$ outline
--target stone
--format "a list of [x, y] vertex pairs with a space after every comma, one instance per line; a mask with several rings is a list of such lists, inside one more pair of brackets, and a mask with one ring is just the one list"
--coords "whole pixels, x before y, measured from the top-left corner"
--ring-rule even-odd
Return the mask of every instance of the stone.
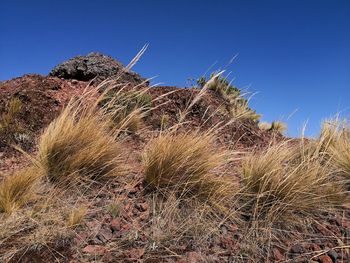
[[[140, 76], [140, 75], [125, 68], [122, 64], [111, 57], [97, 52], [92, 52], [85, 56], [77, 56], [70, 59], [58, 65], [52, 69], [49, 75], [63, 79], [72, 79], [82, 81], [89, 81], [94, 79], [94, 83], [99, 83], [108, 78], [113, 77], [118, 77], [118, 83], [129, 83], [137, 85], [145, 82], [145, 79]], [[144, 84], [148, 84], [148, 82]]]
[[333, 263], [332, 259], [327, 255], [323, 255], [319, 257], [319, 262], [322, 263]]
[[149, 219], [149, 213], [142, 213], [139, 218], [140, 218], [141, 221], [145, 221]]
[[148, 210], [149, 209], [149, 205], [146, 203], [140, 203], [135, 205], [137, 209], [141, 212], [144, 212]]
[[105, 247], [98, 245], [89, 245], [87, 246], [82, 250], [83, 252], [88, 254], [103, 255], [106, 251]]
[[108, 229], [105, 228], [101, 229], [97, 235], [97, 238], [103, 242], [105, 243], [112, 239], [112, 233], [111, 229]]
[[276, 262], [283, 261], [284, 259], [284, 257], [280, 250], [278, 248], [274, 248], [272, 251], [274, 259]]
[[320, 251], [321, 249], [319, 245], [317, 244], [315, 244], [313, 243], [309, 245], [309, 249], [313, 251]]
[[290, 250], [291, 253], [296, 254], [302, 254], [304, 250], [302, 246], [300, 244], [296, 244], [292, 246]]
[[145, 250], [144, 248], [134, 248], [130, 250], [129, 253], [129, 257], [132, 259], [136, 260], [142, 258], [143, 254], [144, 256]]
[[187, 262], [190, 263], [197, 263], [203, 261], [201, 260], [202, 258], [199, 253], [198, 253], [194, 251], [190, 252], [189, 252], [186, 254], [187, 258]]
[[113, 219], [110, 224], [110, 227], [113, 232], [116, 232], [121, 230], [121, 221], [118, 219]]
[[337, 262], [336, 261], [338, 257], [337, 251], [336, 253], [335, 251], [331, 249], [331, 250], [328, 251], [327, 254], [332, 260], [333, 262]]
[[130, 189], [128, 193], [128, 197], [130, 197], [130, 198], [134, 196], [138, 191], [138, 189], [137, 188], [134, 188]]
[[235, 243], [232, 239], [231, 237], [227, 236], [224, 236], [220, 237], [220, 246], [225, 249], [234, 250], [235, 248]]

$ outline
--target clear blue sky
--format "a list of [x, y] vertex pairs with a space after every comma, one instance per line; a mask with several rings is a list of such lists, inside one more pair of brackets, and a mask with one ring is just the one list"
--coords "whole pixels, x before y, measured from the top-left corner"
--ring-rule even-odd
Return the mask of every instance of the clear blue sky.
[[[263, 120], [271, 121], [277, 119], [287, 120], [290, 135], [297, 135], [304, 122], [308, 120], [308, 136], [317, 133], [321, 120], [339, 111], [349, 114], [350, 90], [350, 1], [331, 0], [327, 1], [281, 1], [219, 1], [87, 1], [32, 1], [1, 0], [0, 5], [0, 81], [30, 73], [46, 74], [57, 64], [75, 55], [98, 51], [111, 55], [126, 64], [145, 43], [150, 43], [149, 49], [134, 70], [147, 77], [158, 76], [156, 81], [168, 85], [184, 86], [188, 77], [200, 77], [210, 65], [217, 61], [217, 67], [225, 65], [233, 55], [240, 54], [229, 69], [236, 85], [241, 87], [248, 86], [250, 91], [259, 92], [251, 101], [251, 106], [263, 115]], [[288, 121], [287, 118], [294, 110], [298, 110]]]

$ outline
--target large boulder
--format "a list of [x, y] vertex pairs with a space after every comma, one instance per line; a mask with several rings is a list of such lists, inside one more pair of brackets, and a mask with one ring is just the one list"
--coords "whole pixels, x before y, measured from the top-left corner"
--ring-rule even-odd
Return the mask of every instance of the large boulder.
[[77, 56], [66, 61], [56, 66], [49, 74], [49, 76], [53, 76], [65, 79], [74, 79], [82, 81], [89, 81], [95, 78], [95, 83], [98, 83], [108, 78], [113, 77], [119, 77], [120, 82], [124, 83], [139, 84], [145, 81], [140, 75], [125, 68], [122, 64], [111, 57], [100, 53], [94, 52], [84, 56]]

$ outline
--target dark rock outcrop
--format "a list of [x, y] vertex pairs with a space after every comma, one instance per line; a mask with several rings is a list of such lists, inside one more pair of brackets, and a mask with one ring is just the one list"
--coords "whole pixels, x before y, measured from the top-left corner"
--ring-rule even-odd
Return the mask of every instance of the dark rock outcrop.
[[139, 84], [145, 81], [140, 75], [125, 68], [122, 64], [111, 57], [104, 55], [100, 53], [93, 52], [85, 56], [77, 56], [66, 61], [56, 66], [49, 74], [49, 76], [53, 76], [65, 79], [74, 79], [82, 81], [89, 81], [95, 78], [94, 82], [98, 83], [108, 78], [113, 77], [118, 77], [121, 83]]

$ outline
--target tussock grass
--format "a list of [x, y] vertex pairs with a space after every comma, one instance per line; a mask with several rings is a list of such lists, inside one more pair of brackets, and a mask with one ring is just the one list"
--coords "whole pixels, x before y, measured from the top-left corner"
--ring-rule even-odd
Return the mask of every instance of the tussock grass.
[[151, 205], [151, 214], [152, 216], [150, 222], [150, 236], [152, 243], [155, 247], [174, 247], [184, 245], [189, 245], [194, 243], [199, 247], [207, 248], [209, 240], [215, 236], [219, 236], [221, 223], [222, 225], [221, 218], [212, 213], [213, 207], [208, 203], [204, 203], [194, 199], [187, 199], [179, 198], [176, 191], [170, 191], [166, 199], [156, 193], [152, 194]]
[[256, 122], [260, 119], [261, 115], [258, 114], [248, 106], [249, 100], [244, 97], [248, 94], [242, 94], [240, 89], [236, 87], [224, 77], [220, 74], [223, 72], [218, 73], [212, 73], [210, 78], [208, 81], [205, 77], [201, 77], [197, 82], [200, 87], [206, 87], [210, 90], [214, 91], [222, 97], [228, 104], [228, 113], [232, 119], [239, 120], [248, 120], [246, 119], [252, 120]]
[[16, 122], [16, 118], [20, 112], [23, 105], [22, 101], [19, 99], [15, 97], [10, 100], [6, 106], [5, 110], [0, 116], [0, 133], [13, 133], [20, 132], [22, 129], [18, 123]]
[[304, 151], [303, 147], [296, 147], [291, 145], [287, 142], [283, 142], [275, 145], [271, 145], [265, 152], [252, 154], [242, 163], [243, 171], [243, 181], [250, 200], [251, 213], [253, 218], [264, 218], [270, 222], [299, 213], [312, 213], [316, 211], [326, 210], [342, 203], [344, 195], [344, 190], [340, 181], [335, 178], [331, 163], [326, 160], [319, 148], [312, 151]]
[[77, 103], [71, 102], [63, 111], [47, 128], [42, 135], [39, 142], [39, 159], [38, 163], [46, 176], [52, 181], [61, 181], [67, 179], [72, 181], [75, 177], [93, 179], [104, 177], [115, 176], [122, 174], [123, 166], [121, 158], [120, 145], [116, 142], [114, 134], [109, 128], [110, 123], [99, 111], [89, 107], [78, 101]]
[[349, 123], [345, 120], [341, 120], [338, 118], [332, 120], [326, 121], [322, 124], [321, 133], [319, 139], [320, 143], [322, 143], [323, 149], [328, 155], [336, 170], [338, 169], [340, 174], [348, 180], [350, 179], [350, 128]]
[[0, 212], [5, 212], [3, 213], [10, 214], [17, 210], [34, 198], [36, 188], [40, 175], [36, 168], [27, 168], [7, 177], [1, 182], [0, 187]]
[[54, 185], [43, 182], [37, 195], [37, 198], [27, 206], [23, 207], [9, 216], [4, 216], [0, 214], [0, 262], [9, 262], [15, 259], [21, 258], [24, 254], [33, 252], [37, 253], [44, 249], [54, 249], [56, 244], [66, 243], [68, 245], [73, 235], [71, 227], [67, 226], [67, 215], [71, 212], [71, 208], [77, 201], [77, 196], [73, 193], [66, 194], [61, 188], [54, 188]]
[[271, 127], [270, 130], [282, 134], [287, 130], [287, 126], [284, 122], [278, 121], [274, 121], [271, 123]]
[[273, 121], [272, 123], [264, 122], [260, 122], [258, 125], [260, 129], [266, 131], [270, 131], [282, 134], [287, 130], [287, 126], [284, 122], [278, 121]]
[[152, 107], [152, 98], [147, 92], [149, 88], [146, 88], [141, 86], [137, 86], [131, 89], [125, 89], [128, 87], [121, 87], [110, 85], [106, 90], [100, 97], [98, 102], [105, 112], [105, 113], [109, 115], [112, 121], [113, 128], [124, 132], [136, 133], [143, 125], [143, 119]]
[[73, 227], [78, 225], [81, 224], [85, 217], [87, 212], [87, 208], [83, 206], [72, 210], [69, 214], [68, 218], [67, 219], [67, 226], [69, 227]]
[[207, 198], [214, 195], [222, 194], [224, 188], [222, 180], [213, 174], [214, 170], [218, 169], [225, 163], [226, 153], [213, 147], [214, 137], [209, 134], [188, 133], [178, 134], [166, 133], [168, 134], [162, 134], [158, 137], [150, 141], [143, 154], [143, 158], [145, 178], [147, 185], [153, 188], [168, 189], [172, 189], [176, 188], [182, 195], [197, 195]]
[[260, 122], [258, 125], [261, 130], [265, 131], [269, 131], [271, 128], [271, 124], [267, 122]]

